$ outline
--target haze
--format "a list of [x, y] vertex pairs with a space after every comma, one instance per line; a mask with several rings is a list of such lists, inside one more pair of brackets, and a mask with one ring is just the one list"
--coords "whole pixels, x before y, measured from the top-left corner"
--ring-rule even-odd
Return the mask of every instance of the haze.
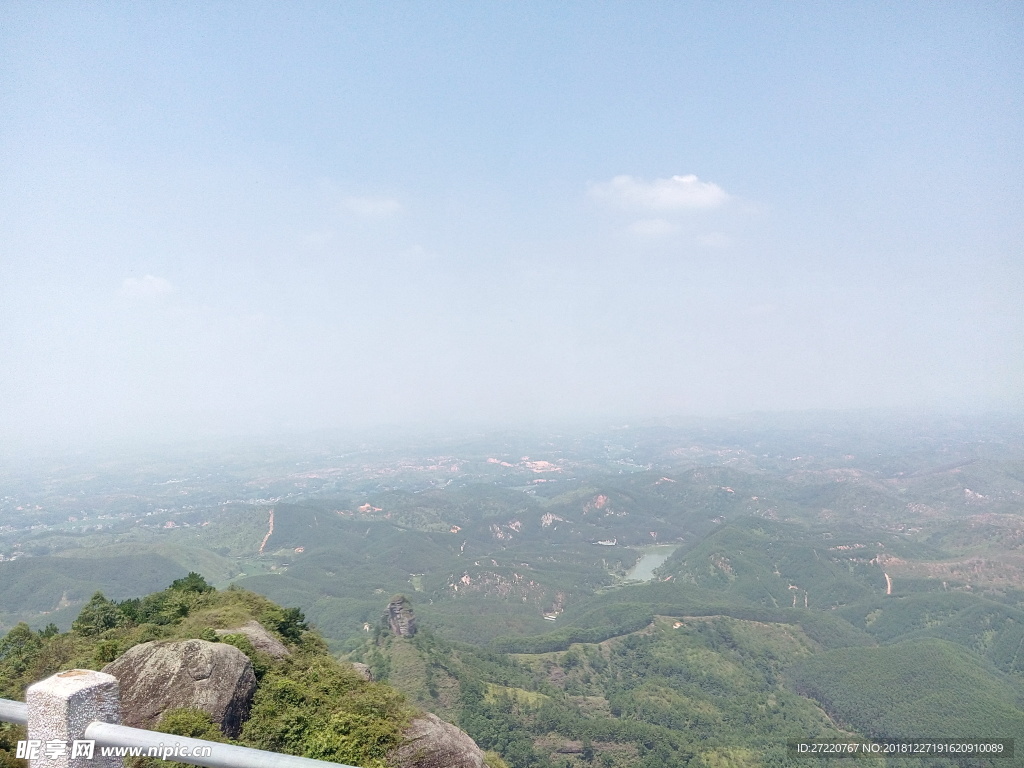
[[0, 427], [7, 443], [419, 423], [514, 423], [528, 420], [721, 414], [750, 410], [869, 408], [1020, 409], [1024, 404], [1022, 89], [1024, 7], [1019, 3], [343, 3], [7, 3], [0, 8]]

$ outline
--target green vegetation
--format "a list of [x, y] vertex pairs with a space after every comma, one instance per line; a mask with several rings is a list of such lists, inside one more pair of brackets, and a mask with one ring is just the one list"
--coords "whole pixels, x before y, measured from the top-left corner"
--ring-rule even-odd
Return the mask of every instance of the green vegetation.
[[[301, 610], [281, 608], [259, 595], [239, 589], [215, 591], [201, 576], [192, 572], [163, 591], [138, 599], [113, 602], [97, 592], [82, 610], [69, 633], [32, 631], [25, 623], [14, 627], [0, 642], [0, 697], [22, 699], [27, 685], [66, 668], [98, 669], [137, 643], [153, 640], [175, 640], [195, 637], [234, 644], [251, 658], [259, 683], [250, 714], [237, 744], [373, 768], [384, 768], [386, 753], [400, 742], [402, 729], [415, 713], [397, 691], [385, 685], [367, 682], [349, 666], [336, 663], [317, 634], [308, 631]], [[189, 709], [167, 712], [158, 727], [165, 732], [208, 739], [224, 740], [206, 714]], [[219, 636], [212, 630], [232, 628], [254, 618], [286, 644], [290, 655], [280, 661], [256, 650], [244, 634]], [[24, 763], [13, 758], [13, 744], [22, 736], [12, 727], [0, 728], [0, 765], [12, 766]], [[134, 768], [155, 768], [161, 761], [139, 760]]]
[[259, 748], [370, 768], [383, 767], [386, 753], [400, 742], [401, 730], [413, 714], [396, 691], [381, 684], [366, 683], [354, 670], [343, 668], [328, 657], [305, 654], [273, 666], [261, 679], [249, 718], [241, 736], [242, 743]]
[[364, 660], [376, 652], [392, 658], [390, 681], [427, 709], [442, 704], [481, 745], [499, 752], [512, 768], [582, 766], [710, 766], [737, 749], [760, 765], [785, 765], [785, 738], [837, 737], [841, 734], [815, 704], [788, 687], [784, 671], [795, 661], [816, 653], [820, 647], [794, 624], [764, 624], [719, 616], [678, 619], [658, 617], [644, 629], [598, 643], [576, 643], [564, 651], [509, 655], [448, 643], [425, 631], [412, 640], [384, 637], [363, 651]]
[[1024, 715], [1017, 703], [1020, 693], [1012, 684], [1000, 678], [979, 658], [962, 647], [944, 640], [930, 639], [918, 641], [907, 641], [884, 647], [839, 649], [822, 653], [801, 661], [793, 669], [794, 682], [797, 690], [816, 699], [829, 714], [868, 736], [898, 738], [924, 738], [946, 736], [958, 738], [1024, 738]]
[[[259, 679], [264, 720], [245, 739], [343, 759], [355, 743], [368, 763], [379, 760], [405, 710], [399, 699], [367, 689], [331, 667], [314, 627], [335, 652], [366, 663], [417, 706], [440, 713], [517, 768], [786, 766], [785, 739], [873, 734], [1018, 735], [1024, 691], [1024, 513], [1024, 443], [1016, 426], [982, 420], [969, 424], [872, 421], [856, 425], [754, 415], [730, 422], [635, 428], [559, 436], [504, 435], [405, 449], [357, 446], [331, 452], [250, 451], [200, 472], [153, 462], [128, 481], [125, 474], [79, 471], [35, 483], [19, 476], [0, 508], [20, 528], [0, 532], [0, 627], [0, 687], [16, 697], [25, 684], [66, 666], [101, 666], [138, 641], [194, 637], [231, 643], [250, 656]], [[243, 635], [217, 636], [214, 629], [236, 627], [254, 616], [295, 650], [287, 664], [261, 655]], [[391, 638], [379, 619], [394, 594], [409, 596], [420, 632], [412, 639]], [[656, 543], [676, 548], [648, 583], [626, 583], [623, 576], [646, 546]], [[192, 713], [180, 713], [167, 726], [199, 732], [206, 726]], [[352, 709], [335, 710], [334, 690], [346, 691]], [[109, 493], [115, 480], [131, 492]]]

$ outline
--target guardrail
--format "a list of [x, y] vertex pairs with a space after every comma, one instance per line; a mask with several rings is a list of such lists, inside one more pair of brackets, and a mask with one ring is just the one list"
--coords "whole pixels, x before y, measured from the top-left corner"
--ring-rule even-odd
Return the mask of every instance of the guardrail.
[[19, 756], [28, 758], [31, 768], [122, 768], [124, 758], [133, 748], [141, 755], [212, 768], [356, 768], [347, 765], [162, 733], [120, 725], [118, 681], [109, 674], [87, 670], [68, 670], [28, 687], [25, 703], [0, 699], [0, 720], [28, 726], [28, 739], [19, 744]]

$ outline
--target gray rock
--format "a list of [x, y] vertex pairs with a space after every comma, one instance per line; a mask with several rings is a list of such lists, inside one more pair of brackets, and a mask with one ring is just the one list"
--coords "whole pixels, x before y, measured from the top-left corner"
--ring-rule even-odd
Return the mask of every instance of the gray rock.
[[404, 596], [398, 594], [388, 605], [385, 612], [385, 620], [394, 634], [400, 637], [410, 637], [416, 634], [416, 621], [411, 604]]
[[119, 679], [121, 695], [121, 722], [132, 727], [153, 728], [166, 710], [187, 707], [196, 708], [207, 712], [226, 735], [236, 738], [248, 713], [256, 687], [256, 679], [249, 659], [242, 652], [230, 645], [199, 640], [177, 642], [150, 642], [135, 646], [101, 670]]
[[355, 670], [364, 680], [372, 682], [373, 680], [373, 675], [370, 667], [364, 663], [358, 662], [352, 662], [351, 665]]
[[243, 634], [249, 639], [256, 650], [266, 653], [276, 659], [281, 659], [290, 655], [288, 648], [270, 633], [257, 621], [252, 620], [237, 628], [216, 630], [216, 635], [221, 636], [231, 634]]
[[388, 755], [389, 763], [398, 768], [485, 768], [484, 753], [468, 735], [456, 727], [439, 719], [436, 715], [428, 713], [413, 720], [403, 733], [404, 739], [403, 743]]

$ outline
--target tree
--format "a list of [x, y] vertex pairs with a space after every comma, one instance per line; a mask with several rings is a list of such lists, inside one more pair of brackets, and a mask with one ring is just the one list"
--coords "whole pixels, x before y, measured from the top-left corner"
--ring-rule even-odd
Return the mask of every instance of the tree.
[[583, 760], [589, 763], [593, 762], [595, 755], [592, 743], [590, 738], [585, 736], [582, 741], [582, 753], [581, 755]]
[[297, 643], [301, 638], [303, 631], [309, 628], [301, 609], [295, 608], [283, 609], [275, 607], [262, 616], [264, 622], [286, 639]]
[[200, 593], [205, 593], [215, 591], [213, 586], [208, 583], [201, 574], [194, 572], [190, 572], [187, 576], [173, 581], [169, 589], [178, 591]]
[[0, 641], [0, 663], [9, 668], [15, 675], [20, 674], [26, 669], [32, 656], [41, 646], [41, 640], [29, 627], [26, 623], [20, 622]]
[[111, 601], [107, 600], [101, 592], [96, 592], [90, 600], [84, 607], [72, 625], [72, 630], [77, 633], [88, 636], [97, 634], [117, 626], [123, 622], [123, 616], [117, 605]]

